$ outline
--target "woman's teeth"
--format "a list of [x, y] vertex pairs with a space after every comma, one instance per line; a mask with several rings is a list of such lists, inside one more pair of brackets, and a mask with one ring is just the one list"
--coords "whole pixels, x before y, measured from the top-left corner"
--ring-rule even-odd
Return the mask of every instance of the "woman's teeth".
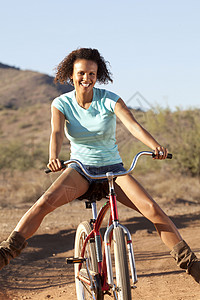
[[81, 85], [85, 87], [89, 87], [90, 84], [81, 83]]

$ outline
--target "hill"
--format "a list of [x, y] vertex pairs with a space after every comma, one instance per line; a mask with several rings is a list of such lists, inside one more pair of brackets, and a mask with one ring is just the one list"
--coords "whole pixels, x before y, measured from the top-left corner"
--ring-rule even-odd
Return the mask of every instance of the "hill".
[[73, 87], [69, 85], [64, 85], [56, 84], [52, 81], [55, 79], [51, 76], [37, 72], [26, 70], [21, 70], [18, 68], [7, 65], [0, 63], [0, 109], [3, 108], [17, 109], [20, 107], [24, 107], [29, 105], [33, 105], [37, 103], [49, 103], [52, 99], [61, 94], [69, 91], [73, 89]]
[[[46, 165], [48, 158], [48, 149], [50, 130], [50, 104], [53, 98], [72, 89], [71, 86], [54, 85], [53, 81], [53, 77], [33, 71], [23, 71], [17, 68], [0, 64], [0, 169], [10, 168], [11, 167], [18, 170], [26, 170], [32, 168], [39, 169]], [[176, 172], [180, 172], [185, 175], [199, 176], [200, 172], [200, 162], [199, 158], [200, 140], [200, 128], [199, 124], [200, 110], [193, 110], [183, 111], [179, 110], [172, 112], [168, 109], [162, 109], [158, 107], [156, 113], [151, 110], [145, 112], [132, 110], [134, 115], [141, 125], [145, 127], [162, 144], [167, 146], [170, 152], [174, 153], [173, 168]], [[117, 122], [117, 141], [122, 158], [125, 163], [125, 167], [128, 167], [134, 154], [141, 150], [148, 149], [143, 144], [134, 139], [128, 131], [118, 119]], [[65, 139], [63, 149], [60, 157], [65, 160], [69, 155], [69, 141]], [[148, 162], [142, 169], [144, 173], [149, 170], [151, 166]], [[154, 166], [161, 168], [161, 164], [154, 164]], [[162, 163], [162, 169], [169, 164]], [[192, 149], [193, 155], [189, 155]]]

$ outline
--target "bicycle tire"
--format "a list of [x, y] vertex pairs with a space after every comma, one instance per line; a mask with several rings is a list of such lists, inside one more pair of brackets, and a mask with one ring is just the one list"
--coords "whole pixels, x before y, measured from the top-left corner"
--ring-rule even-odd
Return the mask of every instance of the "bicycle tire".
[[[101, 283], [100, 279], [98, 275], [98, 265], [96, 253], [96, 249], [94, 241], [88, 242], [88, 245], [86, 246], [85, 253], [84, 257], [88, 258], [89, 269], [95, 273], [97, 274], [93, 277], [93, 280], [95, 284], [95, 299], [98, 300], [103, 300], [104, 297], [101, 288]], [[75, 257], [80, 257], [81, 253], [81, 249], [84, 241], [88, 234], [91, 232], [92, 228], [89, 222], [85, 221], [81, 223], [80, 223], [76, 231], [75, 244], [74, 251]], [[77, 277], [78, 270], [79, 264], [75, 264], [75, 277], [76, 289], [77, 299], [80, 300], [86, 300], [93, 299], [93, 298], [90, 291], [89, 290], [89, 286], [87, 286], [80, 281]], [[80, 272], [87, 274], [85, 265], [83, 262], [82, 268]]]
[[130, 278], [128, 264], [127, 256], [125, 239], [125, 235], [123, 229], [120, 227], [115, 227], [113, 231], [114, 250], [115, 264], [116, 282], [118, 299], [121, 300], [131, 300], [131, 293]]

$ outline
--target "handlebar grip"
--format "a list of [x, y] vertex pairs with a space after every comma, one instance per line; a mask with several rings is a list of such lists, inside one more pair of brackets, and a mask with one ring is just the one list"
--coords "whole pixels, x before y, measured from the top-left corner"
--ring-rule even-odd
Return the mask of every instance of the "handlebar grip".
[[[43, 171], [47, 174], [53, 172], [48, 168]], [[63, 169], [66, 167], [64, 163], [64, 160], [62, 160], [60, 161]]]
[[[173, 157], [174, 156], [170, 153], [167, 154], [167, 159], [172, 159]], [[153, 152], [152, 157], [154, 158], [156, 156]]]

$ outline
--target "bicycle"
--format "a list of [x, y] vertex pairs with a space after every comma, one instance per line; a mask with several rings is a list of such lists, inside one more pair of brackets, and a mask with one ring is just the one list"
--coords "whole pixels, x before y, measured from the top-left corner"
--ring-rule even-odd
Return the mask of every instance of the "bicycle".
[[[89, 223], [87, 220], [79, 224], [76, 231], [74, 253], [74, 258], [67, 258], [67, 264], [71, 263], [75, 264], [75, 277], [77, 300], [85, 300], [90, 299], [103, 300], [105, 294], [112, 296], [117, 300], [132, 300], [131, 289], [136, 287], [137, 277], [133, 247], [130, 233], [128, 229], [119, 222], [117, 207], [117, 201], [114, 188], [114, 178], [129, 174], [135, 167], [140, 156], [144, 155], [155, 156], [154, 152], [146, 151], [142, 151], [136, 154], [128, 171], [117, 173], [109, 172], [105, 174], [95, 175], [89, 174], [80, 161], [76, 160], [70, 160], [63, 162], [63, 166], [73, 163], [77, 163], [85, 174], [92, 179], [107, 179], [109, 188], [109, 198], [97, 213], [96, 199], [90, 201], [86, 201], [86, 208], [92, 208], [92, 218]], [[101, 226], [105, 216], [110, 207], [110, 215], [108, 225], [103, 238], [100, 233]], [[111, 244], [114, 243], [114, 260], [111, 254]], [[172, 154], [168, 154], [167, 158], [172, 158]], [[132, 286], [130, 282], [130, 273], [132, 278]], [[130, 260], [128, 265], [127, 252]], [[104, 244], [104, 250], [101, 249]], [[115, 274], [113, 271], [115, 266]], [[129, 266], [131, 272], [129, 273]]]

